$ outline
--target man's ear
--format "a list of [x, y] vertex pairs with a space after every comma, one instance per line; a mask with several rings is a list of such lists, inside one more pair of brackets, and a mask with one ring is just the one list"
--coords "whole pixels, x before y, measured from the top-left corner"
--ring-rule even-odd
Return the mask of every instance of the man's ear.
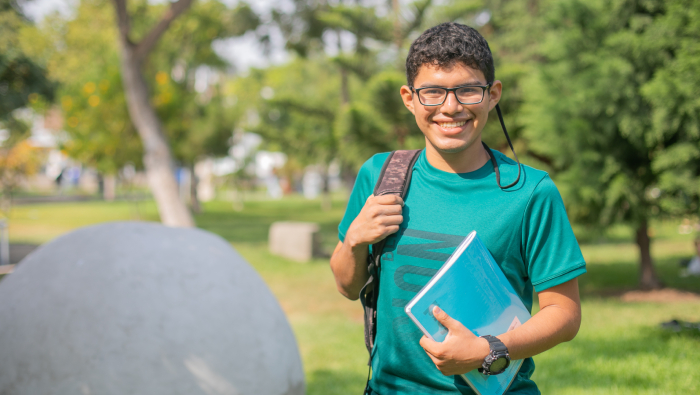
[[502, 90], [502, 85], [501, 81], [497, 80], [492, 83], [490, 90], [489, 91], [489, 110], [492, 110], [499, 102], [501, 98]]
[[400, 94], [402, 98], [403, 102], [405, 106], [409, 111], [415, 115], [415, 112], [413, 100], [413, 93], [410, 88], [406, 85], [403, 85], [400, 90]]

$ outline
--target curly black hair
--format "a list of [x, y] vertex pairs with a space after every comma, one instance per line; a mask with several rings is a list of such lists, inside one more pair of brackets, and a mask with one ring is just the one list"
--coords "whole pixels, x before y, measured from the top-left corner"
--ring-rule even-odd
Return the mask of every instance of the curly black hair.
[[438, 25], [423, 32], [411, 45], [406, 62], [406, 73], [408, 85], [412, 86], [421, 66], [425, 64], [433, 65], [442, 68], [448, 68], [453, 66], [458, 62], [481, 71], [489, 83], [494, 82], [495, 72], [493, 58], [487, 42], [475, 29], [462, 24], [450, 22]]

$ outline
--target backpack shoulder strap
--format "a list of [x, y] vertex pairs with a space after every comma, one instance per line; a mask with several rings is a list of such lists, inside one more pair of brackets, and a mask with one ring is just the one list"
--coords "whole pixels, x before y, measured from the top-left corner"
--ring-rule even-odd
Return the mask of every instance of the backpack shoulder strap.
[[374, 189], [374, 195], [377, 196], [391, 194], [397, 195], [404, 199], [408, 188], [412, 174], [412, 169], [419, 155], [422, 150], [400, 150], [391, 152], [385, 161]]
[[[391, 152], [385, 161], [375, 186], [373, 196], [389, 195], [396, 195], [404, 199], [406, 196], [412, 175], [412, 170], [422, 150], [399, 150]], [[386, 239], [372, 245], [372, 256], [376, 257], [377, 269], [379, 266], [379, 258], [382, 254]]]
[[[421, 150], [399, 150], [391, 153], [385, 161], [374, 189], [374, 196], [393, 194], [405, 198], [410, 183], [413, 167], [419, 156]], [[371, 354], [376, 334], [376, 311], [379, 287], [379, 273], [380, 259], [386, 239], [372, 245], [372, 253], [368, 257], [368, 266], [369, 278], [360, 293], [360, 299], [364, 309], [365, 344], [370, 354], [369, 364], [371, 365]]]

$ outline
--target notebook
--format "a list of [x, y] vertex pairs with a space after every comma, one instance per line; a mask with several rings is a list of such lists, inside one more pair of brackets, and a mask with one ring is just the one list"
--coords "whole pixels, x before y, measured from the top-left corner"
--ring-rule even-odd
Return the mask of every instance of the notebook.
[[[488, 335], [497, 336], [518, 327], [529, 319], [531, 315], [493, 258], [476, 233], [472, 231], [456, 249], [437, 273], [406, 306], [404, 310], [425, 335], [440, 343], [444, 340], [448, 332], [432, 314], [432, 308], [437, 305], [450, 316], [460, 322], [477, 336]], [[523, 360], [513, 360], [505, 372], [498, 375], [486, 376], [480, 373], [476, 369], [461, 376], [478, 395], [502, 395], [512, 383], [522, 364]]]

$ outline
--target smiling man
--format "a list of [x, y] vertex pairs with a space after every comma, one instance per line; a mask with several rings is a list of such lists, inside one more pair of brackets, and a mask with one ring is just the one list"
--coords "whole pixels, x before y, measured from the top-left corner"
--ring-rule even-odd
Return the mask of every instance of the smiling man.
[[[533, 356], [574, 338], [579, 329], [581, 317], [577, 278], [587, 270], [556, 187], [546, 173], [518, 163], [484, 145], [480, 138], [490, 112], [501, 99], [502, 83], [495, 79], [493, 60], [488, 44], [476, 30], [462, 24], [446, 23], [425, 31], [411, 46], [406, 64], [408, 84], [400, 90], [406, 108], [414, 114], [417, 124], [425, 136], [426, 146], [414, 165], [410, 187], [404, 200], [394, 195], [372, 196], [374, 186], [389, 153], [376, 154], [362, 166], [339, 228], [339, 242], [330, 261], [339, 292], [355, 301], [369, 277], [367, 266], [371, 245], [387, 238], [381, 258], [376, 338], [371, 353], [372, 375], [365, 391], [369, 394], [474, 394], [458, 375], [479, 368], [490, 371], [492, 355], [507, 353], [511, 360], [526, 359], [509, 390], [508, 394], [540, 394], [537, 386], [530, 378], [534, 370]], [[541, 310], [522, 326], [490, 339], [475, 336], [470, 330], [437, 309], [434, 314], [450, 331], [444, 342], [437, 343], [425, 337], [403, 312], [404, 306], [430, 279], [468, 233], [476, 231], [528, 309], [532, 308], [534, 292]]]

